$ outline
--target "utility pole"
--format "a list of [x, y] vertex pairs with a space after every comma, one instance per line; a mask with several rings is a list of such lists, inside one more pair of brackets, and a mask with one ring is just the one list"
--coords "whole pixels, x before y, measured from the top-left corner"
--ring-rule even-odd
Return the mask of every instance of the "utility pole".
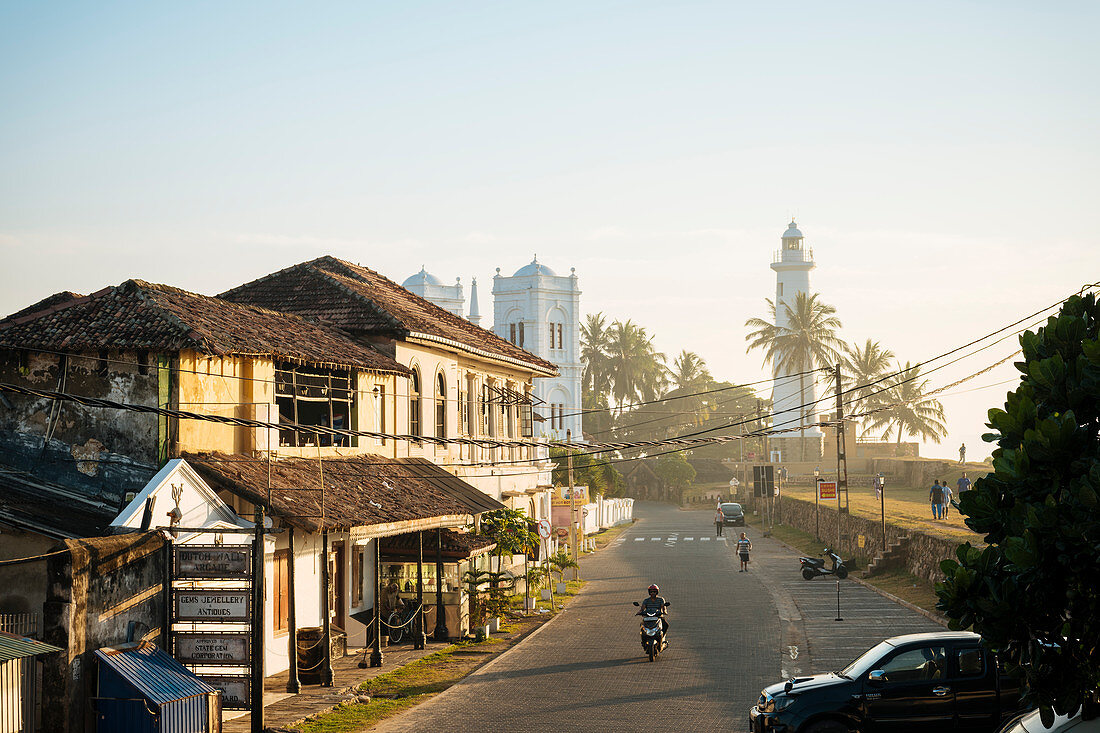
[[[835, 368], [836, 392], [837, 468], [837, 518], [838, 530], [837, 551], [840, 552], [841, 540], [841, 531], [842, 513], [846, 513], [849, 509], [848, 496], [847, 470], [845, 450], [845, 442], [843, 414], [843, 403], [841, 365], [838, 363]], [[842, 490], [845, 497], [845, 505], [843, 511], [840, 502], [840, 496]]]
[[[579, 564], [579, 552], [578, 548], [579, 536], [579, 523], [577, 518], [576, 493], [574, 484], [573, 463], [573, 457], [571, 445], [571, 430], [567, 430], [567, 459], [568, 481], [570, 494], [571, 520], [572, 559]], [[579, 579], [579, 567], [573, 568], [574, 580]]]

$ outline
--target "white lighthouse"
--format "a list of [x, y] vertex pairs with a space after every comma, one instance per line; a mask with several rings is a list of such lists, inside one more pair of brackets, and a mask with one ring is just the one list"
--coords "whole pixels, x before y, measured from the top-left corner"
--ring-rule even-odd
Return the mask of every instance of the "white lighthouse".
[[[776, 252], [771, 265], [777, 276], [775, 297], [776, 311], [776, 326], [787, 327], [788, 323], [785, 305], [794, 308], [797, 294], [810, 294], [809, 274], [815, 267], [812, 248], [805, 247], [803, 235], [793, 219], [782, 236], [780, 251]], [[815, 401], [814, 374], [807, 374], [803, 380], [789, 375], [800, 371], [781, 367], [776, 362], [773, 366], [773, 382], [772, 401], [774, 424], [777, 428], [794, 427], [803, 423], [816, 422], [811, 416], [816, 412], [815, 407], [809, 405]], [[805, 430], [804, 455], [800, 445], [800, 433], [792, 433], [788, 436], [771, 440], [773, 451], [778, 450], [782, 461], [801, 460], [817, 460], [821, 454], [823, 436], [815, 426]]]

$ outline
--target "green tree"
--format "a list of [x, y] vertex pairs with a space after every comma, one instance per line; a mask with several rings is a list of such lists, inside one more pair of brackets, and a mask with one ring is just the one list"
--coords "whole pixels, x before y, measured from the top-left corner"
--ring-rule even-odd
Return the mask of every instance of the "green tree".
[[968, 526], [985, 537], [982, 550], [967, 543], [957, 549], [958, 560], [941, 563], [946, 578], [937, 588], [940, 609], [946, 613], [953, 629], [974, 629], [998, 653], [1010, 672], [1025, 681], [1025, 701], [1039, 705], [1044, 723], [1049, 726], [1054, 712], [1071, 713], [1100, 687], [1100, 532], [1100, 309], [1093, 294], [1073, 297], [1036, 333], [1022, 334], [1023, 362], [1016, 364], [1024, 374], [1018, 387], [1008, 395], [1004, 409], [989, 410], [989, 425], [994, 431], [983, 438], [998, 445], [993, 454], [993, 472], [975, 483], [974, 488], [960, 497], [959, 504]]
[[523, 511], [505, 508], [486, 512], [480, 516], [480, 534], [496, 543], [494, 553], [497, 558], [497, 571], [502, 571], [502, 559], [504, 555], [524, 554], [529, 548], [539, 546], [539, 537], [531, 529], [531, 521]]
[[664, 354], [656, 351], [652, 343], [653, 337], [648, 335], [645, 329], [628, 320], [624, 322], [616, 320], [611, 326], [607, 347], [608, 358], [607, 367], [611, 380], [611, 394], [616, 403], [618, 415], [622, 413], [624, 404], [633, 401], [652, 401], [660, 394], [667, 380], [667, 371]]
[[[608, 460], [611, 454], [590, 454], [578, 449], [572, 449], [574, 460], [574, 485], [589, 487], [590, 496], [602, 495], [610, 497], [624, 496], [625, 482], [620, 472]], [[558, 445], [550, 446], [550, 457], [554, 464], [552, 472], [552, 482], [558, 486], [568, 486], [567, 456], [571, 449]]]
[[[808, 294], [800, 292], [796, 295], [793, 306], [783, 302], [783, 318], [777, 320], [776, 304], [767, 298], [770, 319], [751, 318], [746, 321], [746, 327], [754, 329], [745, 337], [749, 343], [747, 353], [757, 348], [764, 352], [764, 364], [771, 362], [777, 374], [794, 374], [808, 371], [814, 368], [832, 366], [840, 360], [840, 350], [845, 346], [835, 333], [843, 325], [835, 315], [836, 309], [820, 300], [817, 293]], [[806, 374], [800, 374], [800, 460], [805, 460], [805, 428], [810, 407], [806, 405]]]
[[687, 461], [683, 452], [674, 452], [659, 456], [654, 467], [654, 471], [668, 489], [669, 493], [668, 498], [672, 498], [674, 493], [678, 499], [682, 494], [683, 490], [691, 485], [695, 478], [697, 472]]
[[870, 419], [870, 431], [883, 430], [883, 440], [889, 439], [891, 433], [896, 433], [896, 442], [900, 444], [904, 434], [937, 443], [948, 433], [944, 424], [945, 417], [942, 405], [938, 400], [927, 395], [928, 381], [920, 378], [920, 365], [911, 365], [908, 361], [903, 368], [899, 368], [898, 373], [879, 386], [880, 393], [870, 398], [870, 407], [882, 406]]
[[669, 372], [669, 380], [674, 387], [679, 390], [701, 390], [714, 381], [704, 361], [697, 353], [686, 350], [682, 350], [679, 356], [674, 360], [673, 365]]
[[857, 389], [848, 396], [849, 412], [861, 412], [869, 407], [873, 398], [882, 387], [882, 383], [875, 383], [893, 370], [891, 360], [896, 357], [891, 350], [883, 348], [878, 341], [867, 339], [865, 345], [846, 345], [844, 349], [845, 354], [844, 365]]
[[582, 389], [596, 398], [606, 395], [610, 388], [610, 375], [608, 369], [608, 349], [609, 333], [606, 318], [602, 313], [587, 314], [585, 323], [581, 327], [580, 339], [581, 349], [581, 360], [584, 365], [582, 376]]

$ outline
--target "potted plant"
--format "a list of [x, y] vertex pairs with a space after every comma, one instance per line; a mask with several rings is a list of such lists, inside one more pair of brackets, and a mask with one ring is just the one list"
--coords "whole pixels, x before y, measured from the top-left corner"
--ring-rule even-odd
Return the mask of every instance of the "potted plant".
[[565, 571], [570, 568], [579, 568], [577, 562], [570, 557], [564, 548], [550, 558], [549, 563], [551, 568], [558, 576], [558, 581], [556, 591], [559, 595], [564, 595], [567, 591], [567, 587], [564, 576]]
[[[527, 591], [525, 610], [534, 610], [536, 604], [536, 600], [533, 596], [534, 592], [539, 590], [543, 585], [545, 577], [545, 572], [544, 568], [540, 566], [529, 568], [526, 575]], [[541, 590], [543, 600], [550, 600], [550, 592], [548, 587]]]

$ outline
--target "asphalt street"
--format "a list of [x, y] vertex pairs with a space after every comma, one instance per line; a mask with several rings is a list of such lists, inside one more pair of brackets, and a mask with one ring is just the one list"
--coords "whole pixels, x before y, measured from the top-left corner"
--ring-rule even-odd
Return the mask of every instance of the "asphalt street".
[[[582, 574], [588, 583], [562, 614], [513, 649], [442, 694], [376, 728], [381, 731], [462, 730], [494, 731], [631, 730], [647, 727], [671, 730], [747, 729], [747, 712], [764, 686], [791, 674], [834, 669], [887, 635], [943, 628], [849, 581], [842, 584], [845, 622], [836, 622], [836, 582], [800, 580], [796, 554], [750, 530], [755, 555], [749, 572], [740, 573], [733, 550], [735, 528], [726, 528], [724, 538], [716, 538], [711, 512], [681, 511], [671, 505], [638, 503], [634, 512], [639, 521], [606, 549], [582, 560]], [[632, 601], [644, 598], [647, 585], [656, 582], [671, 605], [669, 649], [653, 664], [643, 655]]]

